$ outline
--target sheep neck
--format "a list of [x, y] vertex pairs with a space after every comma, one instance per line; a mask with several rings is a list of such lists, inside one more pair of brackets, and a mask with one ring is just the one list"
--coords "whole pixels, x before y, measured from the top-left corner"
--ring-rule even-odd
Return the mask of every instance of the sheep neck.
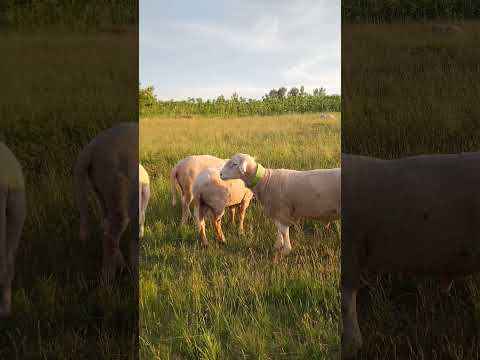
[[265, 175], [266, 174], [266, 170], [261, 164], [257, 163], [255, 174], [254, 174], [248, 178], [246, 182], [246, 186], [251, 189], [253, 189], [260, 181]]

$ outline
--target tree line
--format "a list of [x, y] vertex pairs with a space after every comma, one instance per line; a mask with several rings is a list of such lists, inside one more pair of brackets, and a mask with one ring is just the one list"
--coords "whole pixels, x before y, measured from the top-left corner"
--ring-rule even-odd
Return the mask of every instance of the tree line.
[[4, 0], [0, 2], [0, 26], [4, 27], [25, 28], [31, 28], [41, 26], [63, 25], [64, 26], [87, 26], [87, 27], [108, 25], [119, 26], [128, 26], [138, 24], [138, 0], [25, 0]]
[[451, 19], [457, 21], [469, 19], [478, 19], [480, 16], [480, 1], [470, 0], [418, 0], [414, 1], [408, 0], [390, 0], [386, 1], [376, 0], [344, 0], [342, 3], [342, 21], [346, 23], [359, 23], [363, 22], [374, 23], [378, 23], [395, 21], [424, 20], [443, 18]]
[[318, 112], [339, 112], [341, 107], [341, 97], [338, 95], [327, 95], [324, 88], [320, 88], [314, 89], [312, 93], [307, 93], [303, 86], [289, 88], [281, 87], [277, 89], [272, 89], [260, 99], [248, 99], [240, 96], [235, 92], [229, 99], [221, 95], [214, 99], [190, 98], [186, 100], [173, 100], [163, 101], [156, 98], [153, 86], [143, 87], [139, 86], [139, 106], [140, 116], [152, 116], [156, 115], [173, 116], [190, 116], [194, 115], [209, 116], [237, 116], [270, 115], [293, 113]]

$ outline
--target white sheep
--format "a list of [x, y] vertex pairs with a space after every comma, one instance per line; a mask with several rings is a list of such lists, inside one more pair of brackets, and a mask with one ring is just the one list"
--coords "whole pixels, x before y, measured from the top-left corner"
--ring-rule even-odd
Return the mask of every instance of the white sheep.
[[26, 200], [24, 179], [22, 169], [18, 161], [11, 151], [4, 143], [0, 142], [0, 318], [8, 316], [11, 312], [11, 287], [15, 271], [15, 260], [26, 215]]
[[335, 116], [333, 114], [329, 113], [322, 113], [321, 115], [320, 113], [320, 118], [324, 120], [331, 119], [335, 119]]
[[214, 167], [223, 165], [226, 161], [225, 159], [221, 159], [210, 155], [192, 155], [180, 160], [173, 168], [170, 175], [170, 179], [172, 198], [172, 206], [176, 206], [176, 185], [178, 184], [181, 190], [182, 206], [182, 214], [181, 225], [185, 225], [189, 217], [192, 217], [190, 206], [193, 200], [192, 188], [195, 178], [200, 172], [208, 167]]
[[432, 27], [432, 31], [436, 33], [462, 33], [463, 31], [461, 27], [456, 25], [438, 24], [433, 24]]
[[279, 169], [265, 169], [262, 165], [257, 163], [253, 157], [245, 154], [235, 154], [223, 167], [220, 175], [223, 180], [234, 179], [241, 179], [253, 192], [258, 200], [262, 205], [266, 213], [273, 221], [277, 229], [277, 241], [275, 245], [275, 260], [279, 255], [287, 255], [291, 250], [291, 245], [289, 237], [289, 227], [302, 218], [318, 219], [326, 223], [339, 219], [341, 212], [341, 168], [302, 171]]
[[245, 186], [244, 181], [238, 180], [231, 180], [223, 181], [220, 177], [220, 167], [215, 168], [211, 167], [204, 170], [195, 178], [193, 186], [194, 208], [194, 215], [200, 234], [203, 245], [208, 246], [205, 230], [205, 218], [210, 218], [214, 227], [218, 240], [224, 245], [225, 239], [221, 226], [221, 220], [224, 214], [225, 208], [232, 208], [239, 207], [240, 216], [239, 227], [239, 232], [243, 234], [244, 230], [243, 225], [246, 211], [254, 194]]
[[144, 168], [140, 163], [139, 165], [139, 238], [142, 238], [144, 235], [144, 231], [145, 215], [149, 200], [150, 196], [150, 180], [148, 174]]
[[[93, 189], [100, 204], [103, 221], [104, 238], [103, 243], [103, 276], [106, 281], [111, 281], [118, 266], [122, 268], [125, 264], [119, 245], [120, 240], [130, 221], [138, 217], [138, 189], [139, 183], [138, 150], [138, 123], [122, 123], [99, 133], [84, 149], [79, 156], [74, 171], [76, 198], [80, 213], [80, 241], [85, 241], [88, 236], [88, 200], [89, 184]], [[129, 239], [130, 253], [130, 264], [135, 270], [138, 263], [138, 232]], [[138, 222], [131, 225], [137, 226]]]

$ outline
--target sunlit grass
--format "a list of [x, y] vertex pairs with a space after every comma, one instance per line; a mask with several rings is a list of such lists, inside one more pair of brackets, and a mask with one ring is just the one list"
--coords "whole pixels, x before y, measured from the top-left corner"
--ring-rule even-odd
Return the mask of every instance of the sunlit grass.
[[148, 118], [140, 120], [141, 160], [152, 177], [152, 196], [147, 215], [146, 235], [141, 245], [140, 350], [141, 358], [174, 359], [214, 359], [237, 358], [262, 359], [294, 358], [319, 359], [338, 358], [340, 313], [338, 288], [339, 274], [339, 231], [326, 230], [322, 224], [310, 221], [291, 229], [293, 252], [277, 266], [272, 263], [272, 252], [275, 235], [275, 229], [271, 221], [266, 218], [259, 204], [253, 204], [247, 212], [245, 236], [239, 236], [234, 226], [223, 220], [228, 245], [222, 249], [215, 244], [213, 230], [206, 228], [211, 245], [207, 250], [200, 246], [195, 226], [191, 224], [184, 229], [179, 228], [180, 208], [172, 208], [168, 179], [171, 168], [180, 159], [191, 154], [210, 154], [225, 158], [237, 152], [249, 153], [266, 167], [302, 169], [338, 167], [340, 159], [340, 127], [339, 114], [333, 119], [322, 120], [319, 114], [268, 117], [171, 119], [167, 118]]

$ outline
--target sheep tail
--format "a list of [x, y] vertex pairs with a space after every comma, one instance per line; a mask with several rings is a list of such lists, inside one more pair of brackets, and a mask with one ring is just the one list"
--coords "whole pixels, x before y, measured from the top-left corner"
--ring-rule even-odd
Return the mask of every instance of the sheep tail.
[[172, 170], [170, 176], [170, 182], [172, 197], [172, 206], [175, 207], [176, 205], [176, 193], [177, 175], [177, 166], [175, 166]]
[[87, 146], [80, 155], [75, 166], [74, 170], [75, 192], [76, 202], [79, 210], [80, 216], [79, 220], [80, 224], [79, 236], [81, 241], [85, 241], [88, 235], [88, 203], [89, 181], [89, 172], [91, 161], [91, 150]]

